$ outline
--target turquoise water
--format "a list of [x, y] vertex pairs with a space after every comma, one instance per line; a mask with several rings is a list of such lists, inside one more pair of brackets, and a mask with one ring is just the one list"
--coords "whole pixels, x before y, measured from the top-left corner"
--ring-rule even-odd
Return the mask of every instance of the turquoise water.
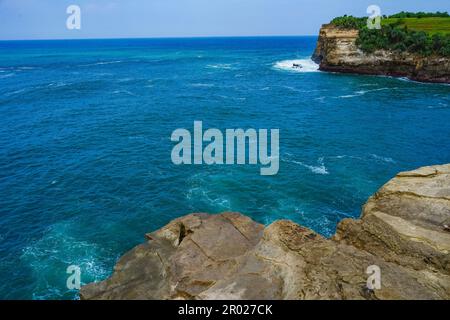
[[[78, 292], [66, 289], [66, 268], [72, 264], [81, 266], [83, 283], [104, 279], [111, 273], [113, 265], [119, 256], [143, 240], [144, 233], [159, 228], [174, 218], [192, 212], [240, 211], [265, 224], [281, 218], [291, 219], [327, 236], [334, 234], [337, 222], [346, 217], [358, 217], [361, 206], [372, 193], [399, 171], [426, 165], [450, 162], [450, 87], [445, 85], [423, 84], [392, 78], [320, 73], [308, 58], [314, 49], [316, 37], [288, 37], [284, 38], [245, 38], [0, 42], [0, 298], [55, 299], [73, 299]], [[260, 166], [177, 166], [172, 164], [170, 134], [177, 128], [193, 129], [193, 120], [202, 120], [204, 128], [280, 128], [280, 170], [277, 176], [260, 176]], [[290, 60], [299, 60], [305, 68], [292, 71]]]

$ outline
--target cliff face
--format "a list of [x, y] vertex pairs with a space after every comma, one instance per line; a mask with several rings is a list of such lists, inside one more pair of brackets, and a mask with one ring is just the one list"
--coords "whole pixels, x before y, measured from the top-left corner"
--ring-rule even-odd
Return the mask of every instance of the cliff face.
[[[80, 293], [82, 299], [450, 299], [450, 164], [446, 165], [421, 168], [415, 171], [400, 173], [372, 196], [364, 207], [362, 216], [360, 220], [346, 219], [339, 224], [335, 236], [329, 240], [308, 229], [286, 220], [278, 221], [266, 227], [238, 213], [224, 213], [219, 215], [193, 214], [175, 220], [159, 230], [147, 235], [148, 241], [127, 253], [119, 260], [111, 277], [102, 282], [82, 287]], [[373, 265], [379, 266], [381, 274], [381, 288], [373, 291], [367, 288], [367, 268]]]
[[355, 43], [358, 36], [358, 30], [351, 30], [341, 29], [329, 24], [322, 26], [319, 35], [318, 43], [312, 58], [316, 62], [320, 64], [320, 70], [325, 71], [362, 74], [383, 75], [401, 77], [406, 77], [412, 80], [426, 82], [450, 83], [450, 59], [443, 57], [432, 56], [428, 57], [422, 57], [418, 55], [405, 52], [399, 52], [380, 50], [370, 54], [366, 54], [357, 47]]

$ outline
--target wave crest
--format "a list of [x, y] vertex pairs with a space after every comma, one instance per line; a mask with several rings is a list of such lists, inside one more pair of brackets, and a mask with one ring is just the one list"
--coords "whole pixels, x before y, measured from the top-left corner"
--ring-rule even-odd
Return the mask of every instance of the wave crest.
[[281, 70], [291, 71], [296, 72], [318, 72], [319, 70], [319, 65], [314, 62], [313, 60], [309, 59], [297, 59], [293, 60], [287, 60], [279, 61], [275, 63], [274, 68]]

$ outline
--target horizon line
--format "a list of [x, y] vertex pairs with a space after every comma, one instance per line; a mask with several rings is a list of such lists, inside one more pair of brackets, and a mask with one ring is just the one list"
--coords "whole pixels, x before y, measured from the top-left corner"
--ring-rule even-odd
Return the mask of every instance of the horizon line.
[[225, 35], [203, 36], [169, 36], [135, 37], [103, 37], [95, 38], [97, 37], [89, 38], [49, 38], [27, 39], [0, 39], [0, 42], [17, 41], [68, 41], [75, 40], [73, 41], [88, 40], [110, 40], [143, 39], [196, 39], [221, 38], [254, 38], [283, 37], [315, 37], [319, 34], [304, 34], [302, 35], [235, 35], [237, 36], [229, 35]]

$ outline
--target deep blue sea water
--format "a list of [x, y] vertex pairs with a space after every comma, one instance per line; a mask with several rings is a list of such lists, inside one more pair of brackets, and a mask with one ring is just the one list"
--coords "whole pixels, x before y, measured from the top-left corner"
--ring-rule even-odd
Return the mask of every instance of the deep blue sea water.
[[[315, 45], [316, 37], [281, 37], [277, 38], [226, 38], [0, 42], [0, 299], [74, 299], [78, 292], [66, 288], [66, 268], [70, 265], [81, 266], [83, 283], [105, 279], [119, 256], [144, 240], [143, 235], [164, 225], [172, 219], [191, 212], [240, 211], [265, 224], [281, 218], [291, 219], [327, 236], [333, 235], [337, 222], [345, 217], [359, 217], [361, 206], [368, 197], [398, 172], [426, 165], [450, 162], [450, 87], [445, 85], [422, 84], [394, 78], [321, 73], [309, 59]], [[194, 120], [202, 120], [204, 128], [280, 128], [280, 170], [277, 176], [260, 176], [258, 166], [174, 166], [170, 157], [173, 144], [169, 137], [176, 128], [192, 129]], [[291, 70], [292, 60], [299, 60], [305, 67], [300, 70]]]

